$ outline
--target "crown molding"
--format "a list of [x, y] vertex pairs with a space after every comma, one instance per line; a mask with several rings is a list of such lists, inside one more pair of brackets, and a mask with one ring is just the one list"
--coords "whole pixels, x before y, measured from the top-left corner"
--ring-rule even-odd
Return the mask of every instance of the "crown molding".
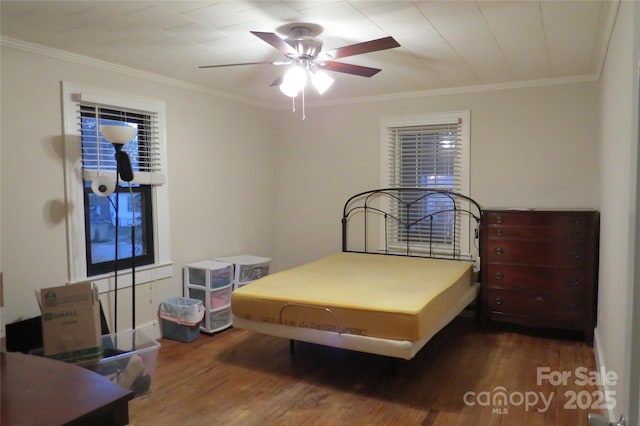
[[202, 93], [267, 109], [273, 108], [273, 105], [238, 96], [224, 91], [215, 90], [205, 86], [195, 84], [181, 80], [150, 72], [109, 62], [62, 50], [5, 36], [0, 36], [0, 45], [16, 49], [73, 63], [113, 72], [158, 83], [164, 84], [200, 93]]
[[310, 107], [373, 102], [388, 101], [426, 97], [475, 93], [490, 91], [507, 90], [536, 87], [540, 87], [579, 83], [594, 82], [599, 80], [599, 74], [587, 74], [582, 75], [544, 79], [499, 83], [454, 87], [397, 93], [365, 97], [337, 99], [329, 101], [316, 101], [306, 105]]

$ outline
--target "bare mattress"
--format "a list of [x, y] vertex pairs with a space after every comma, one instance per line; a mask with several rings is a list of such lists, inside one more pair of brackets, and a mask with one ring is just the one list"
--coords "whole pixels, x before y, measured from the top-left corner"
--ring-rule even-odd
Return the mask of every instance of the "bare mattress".
[[247, 321], [298, 327], [386, 339], [418, 341], [442, 326], [442, 320], [474, 290], [472, 262], [423, 258], [356, 253], [338, 253], [298, 267], [266, 276], [234, 291], [231, 304], [234, 317]]

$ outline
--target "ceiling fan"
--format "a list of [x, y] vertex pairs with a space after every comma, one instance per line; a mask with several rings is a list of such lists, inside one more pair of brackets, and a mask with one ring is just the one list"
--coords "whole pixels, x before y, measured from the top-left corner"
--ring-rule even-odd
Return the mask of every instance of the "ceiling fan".
[[321, 31], [321, 27], [314, 24], [302, 23], [304, 24], [290, 24], [280, 28], [289, 31], [290, 35], [284, 40], [275, 33], [254, 31], [250, 32], [276, 49], [286, 57], [284, 61], [234, 63], [228, 64], [199, 66], [199, 68], [210, 68], [249, 65], [266, 64], [279, 66], [284, 65], [293, 65], [285, 75], [281, 76], [273, 82], [270, 86], [280, 86], [281, 90], [289, 96], [294, 97], [303, 86], [305, 82], [291, 81], [297, 78], [291, 74], [298, 74], [298, 79], [305, 78], [309, 75], [314, 85], [320, 93], [324, 92], [333, 81], [331, 77], [321, 74], [322, 70], [337, 72], [366, 77], [371, 77], [381, 71], [381, 69], [340, 62], [336, 62], [335, 59], [399, 47], [401, 45], [392, 37], [386, 37], [345, 46], [325, 51], [322, 51], [323, 42], [317, 36]]

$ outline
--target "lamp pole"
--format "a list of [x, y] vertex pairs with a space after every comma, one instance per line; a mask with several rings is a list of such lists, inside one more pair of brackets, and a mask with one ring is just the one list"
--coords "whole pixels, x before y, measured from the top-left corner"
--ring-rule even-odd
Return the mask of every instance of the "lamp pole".
[[[122, 150], [123, 146], [132, 140], [137, 135], [137, 128], [125, 124], [123, 125], [100, 125], [99, 128], [103, 136], [113, 145], [115, 150], [116, 170], [116, 184], [115, 188], [116, 198], [115, 208], [116, 212], [115, 245], [114, 276], [114, 330], [117, 337], [118, 294], [118, 289], [119, 247], [119, 182], [122, 177], [122, 181], [129, 182], [129, 187], [132, 198], [132, 203], [134, 203], [130, 183], [133, 179], [133, 172], [130, 160], [128, 154]], [[135, 217], [135, 213], [132, 217], [132, 229], [131, 233], [132, 255], [132, 327], [135, 333], [135, 227], [134, 223]]]
[[[116, 197], [115, 204], [115, 248], [114, 271], [114, 333], [117, 337], [118, 326], [117, 328], [118, 301], [118, 290], [119, 252], [119, 178], [119, 170], [118, 161], [116, 161], [116, 183], [114, 192]], [[114, 144], [114, 148], [117, 146], [122, 146]], [[116, 153], [119, 150], [116, 147]]]
[[[132, 211], [131, 226], [131, 276], [132, 308], [132, 330], [135, 330], [136, 326], [135, 315], [136, 311], [135, 294], [135, 202], [131, 188], [131, 182], [134, 178], [132, 168], [128, 154], [122, 149], [125, 144], [114, 144], [116, 152], [116, 183], [121, 176], [122, 181], [129, 182], [129, 189], [131, 200]], [[116, 220], [118, 223], [119, 209], [119, 197], [117, 194], [116, 213]], [[118, 266], [117, 251], [118, 242], [116, 240], [116, 271]], [[118, 193], [118, 189], [116, 185], [116, 194]], [[117, 225], [116, 230], [119, 229]]]

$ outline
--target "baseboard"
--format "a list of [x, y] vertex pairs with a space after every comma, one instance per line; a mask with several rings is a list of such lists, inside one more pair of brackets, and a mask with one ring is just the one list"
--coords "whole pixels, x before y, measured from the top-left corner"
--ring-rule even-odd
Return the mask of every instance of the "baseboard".
[[[601, 347], [598, 327], [594, 331], [594, 341], [593, 346], [596, 368], [599, 371], [609, 371], [606, 367], [606, 363], [604, 357]], [[607, 409], [606, 412], [601, 413], [606, 416], [610, 422], [615, 424], [617, 422], [615, 412], [611, 409]], [[600, 385], [601, 389], [600, 390], [606, 395], [612, 391], [609, 387], [605, 380], [604, 383]]]

